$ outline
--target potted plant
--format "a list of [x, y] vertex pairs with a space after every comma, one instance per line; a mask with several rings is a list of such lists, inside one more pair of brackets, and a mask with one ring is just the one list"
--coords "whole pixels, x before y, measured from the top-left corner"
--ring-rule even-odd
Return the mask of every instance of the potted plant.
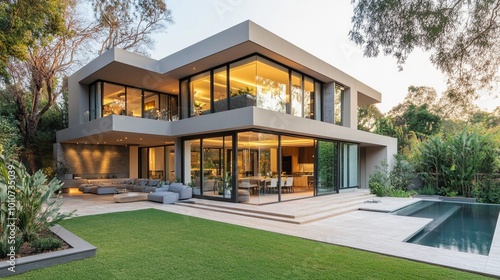
[[71, 174], [71, 172], [70, 168], [65, 165], [64, 162], [58, 161], [57, 164], [55, 171], [57, 177], [62, 180], [69, 180], [73, 179], [73, 174]]

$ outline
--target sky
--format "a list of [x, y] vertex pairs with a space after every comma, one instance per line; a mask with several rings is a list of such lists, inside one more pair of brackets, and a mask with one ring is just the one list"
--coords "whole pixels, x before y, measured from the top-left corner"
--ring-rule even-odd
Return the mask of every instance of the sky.
[[[417, 49], [409, 56], [402, 72], [398, 70], [394, 57], [380, 55], [376, 58], [364, 58], [362, 48], [349, 41], [348, 34], [352, 24], [353, 7], [350, 0], [173, 0], [167, 0], [167, 6], [172, 12], [174, 24], [168, 26], [166, 32], [155, 35], [155, 49], [151, 53], [152, 58], [160, 59], [246, 20], [250, 20], [357, 79], [382, 93], [382, 102], [377, 105], [382, 112], [386, 112], [404, 100], [409, 86], [429, 86], [435, 88], [439, 96], [446, 89], [445, 76], [430, 63], [429, 54]], [[500, 105], [500, 100], [492, 96], [485, 96], [478, 101], [479, 108], [491, 110]]]

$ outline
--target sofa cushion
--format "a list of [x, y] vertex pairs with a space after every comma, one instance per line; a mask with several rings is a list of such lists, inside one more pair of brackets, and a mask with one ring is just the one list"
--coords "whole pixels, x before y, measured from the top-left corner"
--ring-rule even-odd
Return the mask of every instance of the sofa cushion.
[[145, 186], [148, 182], [150, 180], [146, 179], [138, 179], [137, 181], [136, 179], [135, 185], [138, 186]]
[[183, 186], [183, 184], [178, 182], [174, 182], [176, 183], [171, 183], [170, 186]]
[[160, 180], [149, 180], [147, 184], [149, 186], [157, 186], [160, 182]]

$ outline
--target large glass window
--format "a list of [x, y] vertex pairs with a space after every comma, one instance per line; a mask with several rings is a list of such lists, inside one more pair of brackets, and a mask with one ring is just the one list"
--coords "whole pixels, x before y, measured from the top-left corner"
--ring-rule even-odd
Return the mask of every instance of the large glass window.
[[138, 88], [131, 87], [105, 82], [97, 82], [89, 85], [89, 110], [87, 119], [91, 120], [114, 114], [162, 120], [173, 120], [178, 119], [178, 96], [167, 94], [149, 91]]
[[[213, 70], [213, 113], [227, 110], [229, 104], [229, 109], [234, 109], [251, 106], [256, 106], [273, 111], [291, 114], [295, 116], [314, 118], [316, 109], [314, 103], [319, 92], [315, 89], [315, 83], [313, 79], [306, 77], [294, 71], [290, 78], [289, 69], [256, 55], [245, 59], [229, 64], [229, 73], [227, 73], [227, 65]], [[210, 76], [209, 71], [191, 78], [189, 85], [191, 100], [191, 117], [210, 112]], [[181, 91], [183, 96], [187, 94], [187, 87], [188, 79], [181, 81]], [[229, 90], [227, 87], [229, 78]], [[226, 99], [229, 94], [229, 101]]]
[[260, 57], [257, 57], [257, 106], [266, 109], [278, 112], [286, 113], [287, 96], [288, 80], [289, 80], [288, 71], [285, 67], [278, 65]]
[[126, 94], [124, 86], [117, 85], [109, 83], [103, 83], [103, 111], [102, 115], [107, 116], [112, 114], [119, 115], [125, 115], [125, 106]]
[[358, 187], [358, 177], [359, 173], [358, 164], [358, 144], [342, 144], [342, 181], [341, 188], [347, 188]]
[[334, 99], [335, 97], [334, 104], [334, 123], [338, 125], [342, 125], [342, 119], [343, 103], [344, 87], [340, 85], [336, 84], [335, 83], [335, 88]]
[[210, 99], [211, 101], [210, 92], [211, 92], [210, 87], [210, 72], [205, 72], [195, 76], [191, 79], [190, 88], [191, 100], [191, 104], [190, 108], [191, 116], [197, 116], [210, 113]]
[[278, 174], [279, 158], [279, 135], [255, 132], [242, 132], [238, 134], [238, 152], [237, 156], [238, 172], [238, 188], [244, 193], [248, 193], [250, 198], [248, 203], [259, 204], [279, 201], [279, 178]]
[[329, 194], [338, 192], [338, 143], [329, 141], [318, 141], [317, 152], [318, 157], [316, 171], [317, 169], [317, 183], [316, 181], [317, 194], [320, 195]]
[[213, 92], [214, 100], [214, 112], [219, 112], [228, 110], [227, 93], [227, 72], [225, 66], [214, 70], [213, 77], [213, 84], [214, 94]]
[[230, 103], [231, 109], [234, 109], [256, 105], [256, 95], [255, 91], [256, 87], [257, 67], [256, 65], [257, 61], [255, 56], [239, 61], [230, 65]]
[[127, 105], [126, 110], [127, 112], [127, 116], [140, 117], [142, 117], [142, 90], [140, 89], [135, 88], [127, 87], [126, 92], [126, 101]]
[[291, 81], [291, 114], [295, 116], [302, 117], [303, 98], [302, 85], [302, 76], [296, 72], [292, 72]]
[[315, 93], [314, 82], [311, 78], [305, 77], [304, 80], [304, 102], [303, 100], [304, 108], [304, 116], [305, 118], [314, 119], [314, 115], [315, 105], [314, 106], [315, 98]]

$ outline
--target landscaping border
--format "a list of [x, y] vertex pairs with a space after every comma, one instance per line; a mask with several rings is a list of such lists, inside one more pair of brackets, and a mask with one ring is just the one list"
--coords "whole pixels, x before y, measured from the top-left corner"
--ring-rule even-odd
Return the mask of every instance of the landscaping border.
[[0, 262], [0, 277], [15, 275], [25, 272], [36, 269], [83, 259], [95, 256], [97, 248], [59, 225], [57, 225], [50, 228], [51, 231], [62, 239], [72, 247], [68, 249], [24, 257], [16, 259], [15, 264], [15, 272], [8, 270], [11, 266], [7, 261]]

